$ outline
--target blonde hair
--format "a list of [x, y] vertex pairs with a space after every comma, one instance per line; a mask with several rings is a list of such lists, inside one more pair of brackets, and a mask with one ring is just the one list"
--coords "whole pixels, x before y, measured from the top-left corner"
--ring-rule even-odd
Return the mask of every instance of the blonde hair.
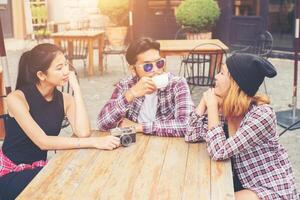
[[230, 77], [230, 87], [228, 92], [226, 96], [223, 100], [222, 107], [223, 113], [226, 118], [229, 117], [235, 117], [244, 116], [248, 109], [251, 104], [261, 105], [262, 104], [269, 104], [270, 102], [269, 98], [267, 95], [263, 94], [257, 94], [253, 97], [249, 96], [243, 91], [241, 89], [231, 76]]

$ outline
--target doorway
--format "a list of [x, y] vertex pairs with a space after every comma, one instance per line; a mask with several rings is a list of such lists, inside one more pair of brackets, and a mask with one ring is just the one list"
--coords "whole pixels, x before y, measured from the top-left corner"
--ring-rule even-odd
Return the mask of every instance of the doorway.
[[267, 0], [233, 0], [231, 9], [232, 15], [230, 25], [230, 43], [232, 47], [239, 46], [249, 45], [256, 40], [257, 35], [265, 31], [267, 27]]

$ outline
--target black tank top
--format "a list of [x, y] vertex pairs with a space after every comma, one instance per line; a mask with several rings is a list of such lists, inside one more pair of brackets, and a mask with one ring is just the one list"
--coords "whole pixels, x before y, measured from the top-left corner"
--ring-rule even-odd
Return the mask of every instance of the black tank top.
[[[56, 89], [54, 91], [54, 95], [52, 100], [48, 101], [44, 98], [35, 85], [30, 85], [24, 87], [20, 89], [24, 94], [26, 99], [29, 106], [29, 110], [30, 114], [35, 121], [47, 135], [52, 136], [57, 136], [61, 129], [61, 125], [65, 114], [64, 111], [63, 97], [61, 92]], [[5, 123], [6, 133], [2, 149], [5, 155], [10, 159], [16, 164], [24, 163], [29, 164], [35, 161], [47, 159], [47, 151], [42, 150], [36, 145], [30, 139], [19, 126], [15, 119], [8, 116]]]

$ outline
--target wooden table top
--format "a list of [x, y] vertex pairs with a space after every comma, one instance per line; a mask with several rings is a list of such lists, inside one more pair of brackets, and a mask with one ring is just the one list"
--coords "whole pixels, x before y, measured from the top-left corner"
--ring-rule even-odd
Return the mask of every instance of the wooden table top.
[[160, 49], [162, 52], [167, 51], [190, 51], [194, 49], [197, 45], [202, 45], [198, 47], [197, 50], [208, 51], [222, 50], [223, 49], [224, 51], [228, 51], [228, 48], [224, 43], [217, 39], [211, 39], [207, 40], [158, 40], [158, 41], [160, 44]]
[[[178, 138], [149, 136], [138, 134], [136, 143], [126, 148], [121, 147], [113, 151], [108, 151], [92, 149], [71, 150], [61, 151], [51, 159], [47, 165], [22, 192], [17, 199], [56, 199], [92, 199], [168, 199], [185, 199], [189, 200], [196, 199], [201, 199], [206, 200], [211, 199], [215, 200], [234, 199], [231, 165], [230, 161], [212, 161], [207, 152], [205, 143], [186, 143], [183, 138]], [[96, 135], [100, 135], [99, 131]]]
[[51, 34], [51, 37], [78, 37], [76, 36], [80, 37], [84, 37], [85, 36], [90, 37], [94, 37], [105, 33], [104, 32], [103, 30], [71, 30], [67, 31], [59, 32]]

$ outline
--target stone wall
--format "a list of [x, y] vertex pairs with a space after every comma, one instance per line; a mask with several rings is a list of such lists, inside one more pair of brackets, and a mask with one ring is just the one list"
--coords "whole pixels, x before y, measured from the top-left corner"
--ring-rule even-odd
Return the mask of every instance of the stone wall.
[[90, 26], [93, 28], [97, 28], [102, 27], [104, 22], [104, 18], [99, 14], [98, 4], [98, 0], [48, 0], [48, 6], [49, 20], [58, 22], [62, 21], [66, 21], [70, 22], [70, 26], [74, 29], [79, 28], [80, 24], [81, 21], [88, 20], [90, 21]]

